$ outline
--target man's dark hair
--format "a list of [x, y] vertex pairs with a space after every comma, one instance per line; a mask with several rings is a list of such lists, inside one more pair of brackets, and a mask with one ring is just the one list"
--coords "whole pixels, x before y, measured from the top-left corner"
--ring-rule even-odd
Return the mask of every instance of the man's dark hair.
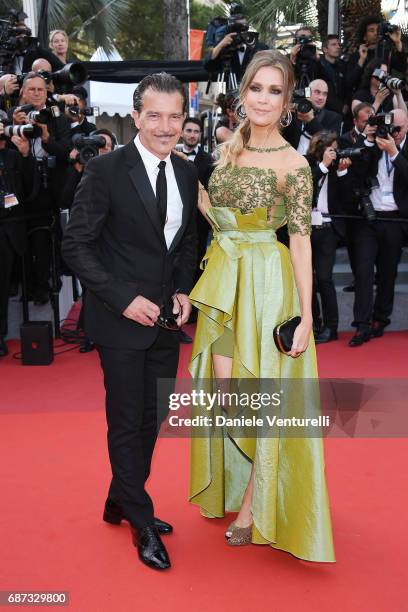
[[365, 35], [366, 35], [367, 27], [372, 24], [377, 24], [381, 23], [382, 19], [377, 16], [371, 15], [361, 19], [357, 27], [357, 32], [356, 30], [357, 38], [357, 45], [363, 44]]
[[339, 40], [340, 42], [340, 36], [336, 34], [330, 34], [325, 37], [322, 42], [322, 48], [327, 48], [328, 43], [332, 40]]
[[34, 78], [38, 78], [42, 79], [46, 86], [46, 82], [45, 79], [42, 74], [34, 71], [30, 71], [32, 72], [27, 73], [23, 80], [22, 86], [23, 84], [23, 87], [26, 83], [28, 81]]
[[200, 129], [200, 131], [202, 131], [202, 127], [201, 122], [198, 118], [194, 117], [188, 117], [184, 120], [183, 125], [183, 130], [187, 123], [192, 123], [197, 125]]
[[375, 111], [374, 107], [369, 103], [367, 102], [362, 102], [360, 103], [354, 107], [353, 112], [352, 110], [353, 119], [357, 120], [360, 112], [361, 111], [367, 108], [372, 110]]
[[311, 28], [305, 25], [302, 25], [295, 31], [294, 36], [296, 38], [298, 37], [298, 33], [303, 30], [307, 30], [311, 32]]
[[143, 78], [134, 92], [133, 97], [133, 106], [136, 111], [140, 113], [143, 106], [143, 96], [145, 91], [149, 88], [159, 93], [171, 93], [178, 92], [182, 96], [183, 104], [183, 112], [186, 112], [187, 100], [183, 84], [173, 76], [165, 72], [149, 75]]

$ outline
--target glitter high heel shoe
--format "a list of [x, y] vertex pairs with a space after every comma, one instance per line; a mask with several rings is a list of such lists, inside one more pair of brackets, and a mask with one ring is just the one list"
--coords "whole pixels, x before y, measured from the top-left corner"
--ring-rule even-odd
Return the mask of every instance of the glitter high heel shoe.
[[[235, 546], [240, 546], [244, 545], [251, 544], [252, 540], [252, 524], [246, 527], [237, 527], [233, 522], [227, 530], [226, 535], [228, 545]], [[227, 536], [228, 533], [231, 533], [231, 535]]]

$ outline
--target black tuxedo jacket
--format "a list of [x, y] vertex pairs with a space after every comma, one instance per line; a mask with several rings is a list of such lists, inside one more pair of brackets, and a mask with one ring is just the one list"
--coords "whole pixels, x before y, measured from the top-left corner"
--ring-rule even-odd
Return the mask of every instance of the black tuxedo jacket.
[[[238, 51], [233, 51], [231, 55], [230, 72], [236, 75], [238, 82], [241, 81], [247, 67], [255, 54], [259, 51], [268, 49], [267, 45], [258, 41], [254, 47], [246, 46], [242, 64], [240, 63]], [[225, 57], [225, 53], [221, 53], [214, 59], [211, 58], [211, 53], [208, 53], [204, 60], [204, 68], [210, 73], [221, 73], [223, 70], [223, 54]]]
[[[408, 137], [407, 137], [403, 148], [398, 154], [393, 162], [394, 170], [393, 191], [394, 199], [403, 218], [408, 218]], [[378, 164], [382, 154], [382, 152], [375, 146], [370, 149], [371, 155], [370, 159], [369, 172], [369, 177], [376, 177], [378, 172]]]
[[64, 259], [88, 290], [85, 308], [85, 329], [90, 338], [100, 345], [121, 348], [146, 349], [154, 342], [160, 328], [143, 326], [121, 315], [136, 296], [141, 295], [161, 306], [169, 301], [175, 290], [188, 294], [193, 285], [196, 262], [196, 216], [198, 189], [197, 172], [194, 165], [173, 154], [171, 158], [183, 205], [182, 223], [168, 250], [160, 222], [157, 202], [141, 157], [133, 141], [109, 154], [94, 158], [88, 163], [75, 197], [70, 220], [63, 239], [62, 250]]

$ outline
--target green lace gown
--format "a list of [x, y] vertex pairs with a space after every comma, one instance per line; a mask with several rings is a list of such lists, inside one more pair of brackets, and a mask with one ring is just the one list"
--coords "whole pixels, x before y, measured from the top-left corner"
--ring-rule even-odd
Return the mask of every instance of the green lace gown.
[[[193, 381], [207, 381], [208, 391], [214, 378], [212, 359], [214, 345], [219, 346], [225, 331], [233, 338], [232, 379], [317, 379], [315, 346], [312, 337], [307, 351], [295, 359], [280, 353], [274, 345], [273, 332], [275, 325], [300, 311], [289, 250], [276, 239], [276, 230], [287, 222], [289, 234], [310, 235], [311, 229], [312, 181], [309, 167], [302, 166], [277, 173], [271, 169], [229, 166], [214, 169], [209, 186], [210, 208], [207, 213], [215, 226], [214, 237], [206, 255], [205, 270], [189, 296], [199, 312], [190, 366]], [[235, 437], [231, 431], [223, 435], [212, 435], [210, 430], [199, 437], [191, 437], [190, 501], [200, 506], [201, 514], [209, 518], [223, 517], [225, 512], [238, 511], [254, 464], [254, 487], [251, 507], [253, 518], [252, 541], [286, 551], [302, 559], [320, 562], [335, 562], [328, 496], [325, 477], [323, 440], [319, 437], [258, 436], [252, 437]]]

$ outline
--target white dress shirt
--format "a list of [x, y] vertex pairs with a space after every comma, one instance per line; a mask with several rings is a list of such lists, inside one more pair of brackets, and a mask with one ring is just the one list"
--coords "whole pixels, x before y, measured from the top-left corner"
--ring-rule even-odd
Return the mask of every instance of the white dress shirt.
[[[167, 185], [167, 213], [166, 222], [164, 228], [164, 234], [167, 246], [169, 248], [182, 222], [183, 205], [175, 176], [170, 154], [162, 161], [166, 161], [165, 173]], [[156, 183], [159, 170], [158, 166], [161, 160], [142, 145], [138, 134], [133, 141], [141, 156], [154, 193], [156, 196]]]
[[[332, 220], [330, 216], [323, 216], [323, 215], [328, 215], [328, 181], [327, 176], [330, 170], [320, 161], [319, 167], [323, 175], [320, 179], [319, 183], [320, 189], [317, 201], [316, 206], [312, 211], [312, 225], [321, 225], [324, 223], [328, 223]], [[347, 174], [347, 169], [341, 171], [337, 170], [337, 176], [341, 177]]]
[[[377, 178], [380, 186], [372, 188], [370, 196], [371, 201], [375, 210], [380, 211], [392, 211], [399, 210], [393, 195], [393, 185], [395, 168], [394, 168], [393, 162], [399, 153], [391, 157], [384, 150], [378, 163], [378, 167]], [[400, 150], [404, 149], [405, 137], [400, 146]]]

